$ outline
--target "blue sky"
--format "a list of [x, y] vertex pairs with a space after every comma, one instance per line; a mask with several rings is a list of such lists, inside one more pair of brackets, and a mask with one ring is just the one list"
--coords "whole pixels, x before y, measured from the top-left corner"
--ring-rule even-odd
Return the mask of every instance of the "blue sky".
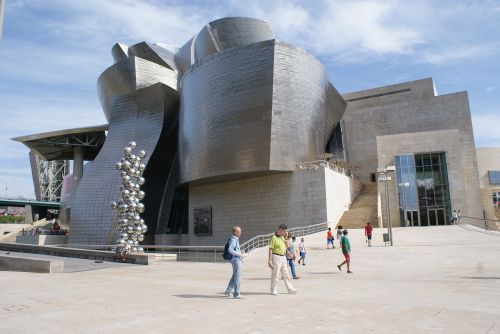
[[500, 20], [500, 1], [418, 1], [358, 1], [354, 0], [280, 1], [259, 0], [179, 1], [84, 0], [78, 1], [56, 0], [7, 0], [4, 22], [3, 42], [0, 46], [0, 196], [34, 196], [27, 148], [9, 138], [35, 133], [82, 126], [104, 124], [105, 120], [96, 93], [96, 81], [99, 74], [112, 64], [110, 49], [114, 43], [121, 42], [129, 45], [144, 41], [182, 45], [208, 22], [226, 16], [244, 16], [260, 18], [269, 22], [277, 38], [305, 49], [320, 59], [326, 66], [331, 82], [343, 93], [429, 77], [433, 77], [439, 95], [468, 90], [477, 147], [500, 146]]

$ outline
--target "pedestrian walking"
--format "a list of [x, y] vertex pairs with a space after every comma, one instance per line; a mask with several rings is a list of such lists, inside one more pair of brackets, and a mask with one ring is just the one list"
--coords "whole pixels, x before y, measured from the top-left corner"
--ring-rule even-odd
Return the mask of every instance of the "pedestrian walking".
[[368, 221], [365, 227], [365, 234], [366, 240], [368, 247], [371, 247], [371, 243], [373, 227], [371, 225]]
[[338, 225], [337, 228], [337, 239], [339, 242], [339, 247], [341, 247], [341, 240], [343, 236], [343, 229], [342, 225]]
[[345, 264], [347, 264], [347, 273], [352, 273], [352, 271], [350, 271], [350, 256], [351, 250], [349, 241], [347, 237], [348, 233], [348, 229], [344, 230], [343, 231], [343, 235], [341, 243], [342, 252], [345, 258], [345, 259], [342, 263], [337, 266], [340, 271], [341, 271], [341, 267]]
[[453, 224], [457, 224], [458, 222], [458, 215], [456, 210], [454, 210], [452, 214], [452, 215], [451, 223]]
[[302, 261], [302, 265], [307, 265], [305, 264], [306, 250], [304, 240], [304, 238], [301, 238], [301, 241], [299, 245], [299, 253], [300, 257], [298, 261], [299, 266], [300, 264], [301, 260]]
[[229, 297], [232, 296], [238, 299], [246, 298], [240, 294], [240, 287], [242, 271], [242, 261], [246, 256], [246, 254], [240, 250], [239, 238], [242, 232], [240, 226], [233, 226], [232, 234], [227, 243], [225, 248], [224, 255], [223, 255], [225, 259], [230, 259], [232, 267], [232, 275], [225, 292], [225, 295]]
[[462, 213], [461, 215], [461, 210], [458, 210], [457, 213], [457, 224], [460, 224], [461, 223]]
[[293, 279], [299, 279], [300, 277], [296, 275], [295, 265], [295, 261], [296, 257], [295, 252], [295, 245], [293, 241], [295, 240], [295, 237], [289, 234], [288, 234], [286, 239], [287, 241], [287, 251], [286, 256], [289, 268], [290, 268]]
[[331, 229], [332, 228], [328, 228], [327, 237], [327, 249], [328, 249], [330, 244], [332, 245], [332, 249], [335, 248], [334, 243], [334, 238], [333, 233]]
[[285, 236], [287, 232], [287, 225], [281, 224], [276, 232], [271, 239], [269, 246], [268, 265], [272, 271], [271, 276], [271, 286], [270, 291], [272, 295], [278, 295], [277, 285], [279, 276], [280, 272], [281, 273], [286, 287], [288, 291], [288, 293], [292, 294], [297, 292], [292, 283], [288, 272], [287, 267], [285, 255], [287, 253]]

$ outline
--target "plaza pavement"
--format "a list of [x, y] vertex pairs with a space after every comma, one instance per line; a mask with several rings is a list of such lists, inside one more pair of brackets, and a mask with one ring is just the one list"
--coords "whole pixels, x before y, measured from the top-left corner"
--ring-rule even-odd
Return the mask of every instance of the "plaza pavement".
[[352, 230], [350, 234], [352, 249], [352, 275], [338, 271], [336, 266], [343, 258], [339, 250], [326, 250], [325, 233], [305, 237], [308, 249], [306, 265], [298, 268], [301, 279], [294, 281], [299, 294], [287, 295], [283, 281], [279, 281], [280, 296], [269, 295], [269, 281], [270, 271], [267, 267], [267, 253], [265, 249], [258, 250], [245, 261], [241, 293], [248, 297], [241, 300], [224, 297], [223, 293], [231, 272], [230, 264], [209, 263], [166, 262], [147, 266], [132, 265], [57, 274], [40, 274], [16, 272], [0, 272], [0, 333], [146, 333], [419, 333], [500, 333], [500, 236], [468, 230], [458, 226], [394, 229], [394, 247], [383, 247], [381, 230], [375, 229], [373, 248], [366, 247], [362, 230]]

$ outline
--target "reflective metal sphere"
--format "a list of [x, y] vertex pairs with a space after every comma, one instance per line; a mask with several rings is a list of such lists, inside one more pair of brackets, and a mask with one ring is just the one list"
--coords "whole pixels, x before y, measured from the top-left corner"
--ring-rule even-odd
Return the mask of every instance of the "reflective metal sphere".
[[123, 239], [120, 239], [116, 240], [116, 243], [119, 244], [124, 244], [125, 242], [125, 240]]
[[139, 235], [137, 240], [140, 242], [144, 241], [144, 235], [142, 234], [140, 235]]
[[138, 178], [137, 182], [139, 185], [143, 185], [145, 182], [145, 178], [143, 177], [139, 177], [139, 180]]
[[122, 164], [123, 163], [119, 162], [115, 164], [115, 168], [118, 170], [121, 170], [122, 168]]
[[115, 201], [112, 201], [111, 204], [111, 208], [116, 209], [118, 205]]
[[146, 165], [142, 163], [141, 162], [137, 168], [138, 170], [142, 172], [143, 171], [145, 170], [146, 166]]
[[130, 149], [135, 149], [137, 145], [135, 141], [132, 141], [128, 143], [128, 147], [132, 148]]
[[124, 151], [125, 156], [127, 156], [131, 154], [132, 150], [130, 147], [126, 147], [125, 146]]
[[145, 198], [145, 192], [143, 191], [139, 191], [137, 195], [137, 197], [141, 200]]
[[144, 204], [140, 203], [136, 205], [136, 209], [139, 213], [143, 213], [145, 210], [145, 208]]
[[122, 168], [123, 170], [127, 170], [131, 167], [131, 163], [128, 161], [124, 161], [122, 164]]
[[146, 157], [147, 153], [146, 155], [146, 151], [142, 150], [140, 150], [138, 154], [140, 158], [141, 157], [142, 158]]

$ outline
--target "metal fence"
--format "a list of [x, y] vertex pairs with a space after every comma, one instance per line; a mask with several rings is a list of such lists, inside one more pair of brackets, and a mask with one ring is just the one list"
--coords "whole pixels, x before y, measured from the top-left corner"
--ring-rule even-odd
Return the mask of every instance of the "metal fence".
[[[144, 250], [145, 254], [156, 255], [156, 262], [175, 261], [210, 262], [225, 262], [222, 256], [224, 250], [224, 246], [176, 246], [154, 245], [140, 245]], [[274, 233], [261, 235], [252, 238], [240, 245], [242, 251], [249, 253], [258, 248], [267, 246]], [[328, 222], [302, 227], [296, 227], [288, 229], [290, 233], [297, 237], [324, 231], [328, 229]], [[117, 245], [79, 245], [58, 245], [62, 247], [110, 251], [115, 251]]]
[[342, 167], [329, 162], [330, 161], [322, 160], [316, 160], [318, 161], [313, 161], [301, 163], [297, 164], [297, 168], [300, 170], [318, 170], [320, 166], [321, 167], [325, 167], [330, 169], [336, 172], [355, 179], [355, 175], [351, 173], [351, 171]]
[[[251, 253], [255, 249], [267, 246], [274, 233], [263, 235], [259, 235], [248, 240], [240, 245], [241, 250], [247, 253]], [[297, 237], [306, 235], [316, 233], [327, 230], [329, 222], [322, 223], [303, 227], [296, 227], [288, 229], [288, 232], [292, 234]]]
[[478, 218], [465, 216], [461, 216], [459, 224], [467, 224], [480, 228], [487, 230], [496, 231], [500, 231], [500, 221], [498, 220], [494, 220], [482, 218]]

